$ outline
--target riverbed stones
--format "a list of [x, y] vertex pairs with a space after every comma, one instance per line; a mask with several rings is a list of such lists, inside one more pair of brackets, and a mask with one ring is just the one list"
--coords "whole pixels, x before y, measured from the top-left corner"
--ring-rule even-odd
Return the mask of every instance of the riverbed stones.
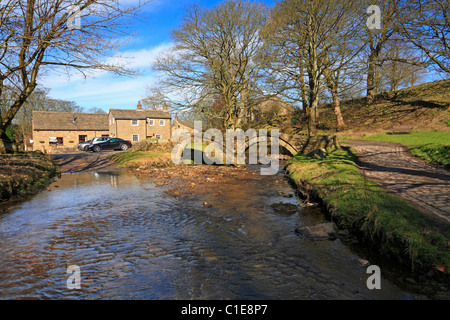
[[362, 267], [366, 267], [370, 265], [370, 262], [368, 260], [360, 258], [357, 259], [359, 263]]
[[307, 239], [314, 240], [332, 240], [336, 239], [337, 235], [337, 228], [334, 223], [323, 223], [312, 226], [299, 227], [295, 231], [296, 233], [303, 237]]
[[290, 203], [273, 203], [271, 206], [276, 212], [284, 214], [295, 214], [298, 210], [298, 206], [294, 204]]

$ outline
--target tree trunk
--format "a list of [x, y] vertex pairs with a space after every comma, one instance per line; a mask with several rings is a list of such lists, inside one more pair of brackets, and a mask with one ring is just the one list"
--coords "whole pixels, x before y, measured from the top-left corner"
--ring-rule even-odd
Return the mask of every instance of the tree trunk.
[[304, 69], [304, 57], [306, 56], [305, 49], [302, 49], [302, 56], [299, 63], [300, 67], [300, 73], [299, 78], [301, 93], [303, 111], [305, 115], [308, 115], [308, 108], [307, 91], [305, 82]]
[[309, 83], [309, 99], [308, 122], [308, 137], [315, 136], [317, 129], [317, 110], [319, 102], [319, 82], [317, 76], [317, 71], [318, 69], [315, 52], [316, 51], [312, 50], [314, 53], [313, 57], [312, 62], [309, 67], [308, 73]]
[[13, 148], [12, 143], [6, 134], [6, 127], [4, 128], [1, 124], [0, 126], [0, 154], [9, 153], [13, 153]]
[[313, 17], [309, 16], [307, 31], [308, 39], [308, 44], [307, 48], [305, 52], [307, 59], [306, 67], [308, 75], [309, 83], [309, 94], [308, 135], [308, 139], [316, 135], [317, 129], [317, 109], [319, 101], [319, 97], [320, 85], [318, 72], [319, 68], [317, 48], [316, 36], [313, 24], [312, 18]]
[[305, 115], [309, 114], [308, 113], [308, 102], [306, 93], [306, 89], [302, 89], [302, 107]]
[[28, 85], [26, 89], [25, 88], [17, 99], [5, 114], [0, 117], [1, 121], [0, 122], [0, 153], [7, 153], [14, 152], [14, 145], [7, 136], [6, 133], [7, 128], [10, 126], [15, 116], [28, 97], [33, 91], [37, 84], [33, 83]]
[[376, 68], [377, 56], [375, 52], [372, 52], [369, 57], [369, 62], [367, 78], [367, 94], [366, 98], [367, 104], [371, 104], [373, 103], [375, 99], [376, 81]]
[[336, 86], [332, 86], [330, 89], [333, 99], [334, 108], [334, 112], [336, 117], [336, 127], [337, 131], [341, 131], [345, 129], [345, 124], [341, 111], [340, 106], [340, 102]]
[[312, 102], [309, 108], [308, 123], [308, 137], [311, 137], [316, 135], [317, 131], [317, 109], [319, 100], [318, 102], [318, 96], [313, 94], [313, 98], [312, 96], [311, 101]]

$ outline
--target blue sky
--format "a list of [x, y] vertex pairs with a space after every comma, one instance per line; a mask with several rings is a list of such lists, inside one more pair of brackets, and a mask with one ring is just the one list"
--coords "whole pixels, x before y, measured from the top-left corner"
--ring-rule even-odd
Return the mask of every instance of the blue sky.
[[[81, 107], [88, 109], [92, 107], [97, 107], [107, 111], [111, 108], [133, 109], [146, 94], [146, 87], [156, 80], [156, 74], [151, 71], [152, 64], [157, 56], [167, 51], [171, 46], [170, 31], [177, 27], [184, 12], [185, 6], [194, 2], [207, 7], [213, 7], [222, 1], [216, 0], [154, 0], [145, 7], [142, 13], [143, 21], [137, 21], [131, 28], [130, 32], [137, 33], [126, 46], [121, 47], [118, 53], [122, 56], [128, 57], [132, 67], [139, 69], [140, 75], [131, 77], [127, 76], [118, 77], [107, 73], [100, 73], [95, 76], [85, 79], [79, 74], [74, 73], [69, 79], [66, 75], [50, 73], [41, 79], [40, 85], [50, 89], [49, 95], [53, 98], [74, 101]], [[267, 4], [272, 5], [273, 0], [264, 0]]]

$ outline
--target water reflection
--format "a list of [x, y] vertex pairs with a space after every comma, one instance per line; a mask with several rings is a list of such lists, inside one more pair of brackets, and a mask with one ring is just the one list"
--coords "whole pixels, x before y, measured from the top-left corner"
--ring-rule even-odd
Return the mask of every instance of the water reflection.
[[95, 184], [102, 184], [110, 180], [110, 186], [114, 188], [120, 185], [131, 185], [136, 183], [134, 176], [127, 175], [120, 172], [113, 173], [97, 172], [89, 172], [91, 173], [86, 173], [64, 174], [64, 178], [57, 181], [57, 183], [51, 185], [49, 190], [54, 190], [58, 188], [74, 188], [86, 186], [91, 186]]
[[[242, 183], [237, 176], [235, 182], [225, 186], [222, 197], [205, 196], [214, 205], [208, 209], [200, 205], [203, 199], [177, 199], [166, 194], [151, 181], [146, 181], [131, 175], [114, 173], [82, 173], [64, 175], [44, 192], [0, 215], [0, 241], [1, 245], [0, 270], [1, 287], [0, 298], [22, 298], [145, 299], [399, 299], [412, 297], [383, 278], [383, 291], [369, 291], [365, 284], [367, 276], [354, 254], [338, 240], [315, 242], [300, 239], [293, 231], [297, 226], [310, 224], [319, 219], [317, 214], [299, 211], [292, 215], [278, 214], [269, 204], [282, 201], [296, 202], [296, 198], [284, 199], [280, 193], [293, 192], [288, 183], [279, 177], [265, 178], [257, 176]], [[82, 290], [68, 291], [66, 270], [69, 265], [80, 265], [82, 276]]]

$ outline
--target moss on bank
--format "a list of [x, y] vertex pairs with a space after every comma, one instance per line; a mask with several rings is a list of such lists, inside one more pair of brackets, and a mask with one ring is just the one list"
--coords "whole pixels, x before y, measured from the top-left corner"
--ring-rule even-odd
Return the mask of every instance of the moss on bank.
[[357, 156], [350, 150], [339, 149], [330, 153], [328, 157], [321, 159], [300, 156], [292, 158], [287, 166], [287, 171], [296, 184], [323, 201], [330, 211], [332, 218], [340, 228], [349, 230], [361, 236], [384, 255], [393, 257], [408, 265], [412, 271], [419, 273], [427, 272], [435, 266], [450, 266], [450, 231], [436, 228], [427, 217], [407, 202], [389, 193], [376, 184], [364, 178], [361, 174], [355, 162]]
[[7, 201], [13, 199], [18, 199], [36, 193], [47, 186], [58, 172], [58, 169], [50, 157], [39, 152], [28, 152], [30, 153], [6, 154], [0, 154], [0, 202]]

